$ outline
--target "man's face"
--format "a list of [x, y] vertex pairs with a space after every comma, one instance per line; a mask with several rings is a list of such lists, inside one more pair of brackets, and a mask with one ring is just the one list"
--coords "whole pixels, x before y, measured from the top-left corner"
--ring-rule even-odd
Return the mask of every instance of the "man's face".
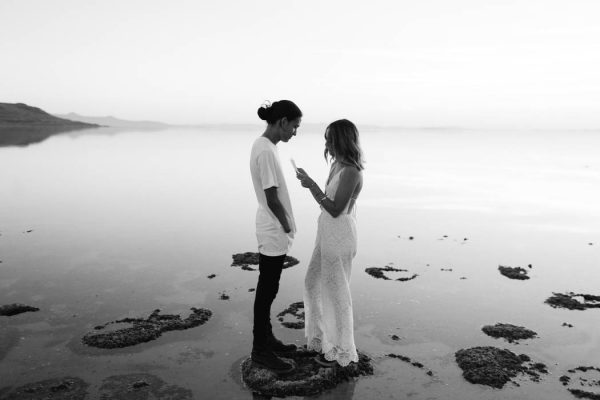
[[296, 135], [297, 129], [299, 128], [301, 121], [301, 117], [300, 117], [290, 121], [284, 118], [282, 121], [282, 129], [281, 140], [284, 142], [288, 142], [292, 137]]

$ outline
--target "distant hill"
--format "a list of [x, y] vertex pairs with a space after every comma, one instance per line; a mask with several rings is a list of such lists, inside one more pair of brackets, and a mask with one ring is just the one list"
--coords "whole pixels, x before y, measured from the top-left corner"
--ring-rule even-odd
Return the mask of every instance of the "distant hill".
[[56, 117], [46, 112], [39, 108], [30, 106], [22, 103], [0, 103], [0, 127], [7, 128], [36, 127], [46, 126], [51, 127], [55, 127], [86, 128], [97, 127], [100, 125], [93, 124]]
[[0, 147], [9, 146], [26, 146], [30, 144], [41, 142], [52, 136], [63, 133], [83, 130], [91, 128], [99, 128], [99, 125], [70, 120], [56, 117], [38, 108], [21, 103], [0, 103]]
[[55, 114], [56, 117], [77, 121], [105, 126], [120, 128], [138, 128], [155, 129], [168, 127], [169, 125], [161, 122], [149, 121], [132, 121], [119, 119], [112, 116], [99, 117], [83, 116], [72, 112], [67, 114]]

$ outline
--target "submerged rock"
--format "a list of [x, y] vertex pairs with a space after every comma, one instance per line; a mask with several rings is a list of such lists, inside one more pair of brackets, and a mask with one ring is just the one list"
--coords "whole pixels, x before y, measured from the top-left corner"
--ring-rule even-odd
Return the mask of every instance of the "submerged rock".
[[[365, 272], [375, 278], [379, 279], [388, 280], [393, 280], [386, 276], [384, 272], [409, 272], [405, 269], [400, 269], [389, 266], [383, 267], [375, 267], [365, 268]], [[409, 277], [401, 277], [394, 280], [398, 281], [408, 281], [416, 278], [419, 274], [414, 274]]]
[[20, 340], [21, 335], [20, 330], [16, 328], [11, 326], [0, 326], [0, 363], [12, 349], [17, 346]]
[[433, 372], [430, 370], [426, 369], [424, 365], [422, 363], [414, 361], [409, 357], [401, 355], [391, 353], [386, 356], [393, 358], [400, 359], [400, 360], [410, 364], [415, 367], [421, 369], [426, 370], [426, 374], [430, 376], [433, 376]]
[[538, 382], [540, 379], [540, 373], [547, 373], [546, 365], [539, 363], [533, 363], [529, 357], [525, 354], [517, 355], [509, 350], [488, 346], [483, 347], [475, 347], [467, 349], [462, 349], [455, 353], [455, 357], [459, 367], [463, 370], [463, 377], [468, 381], [475, 384], [482, 384], [497, 388], [501, 388], [519, 374], [526, 374], [534, 381]]
[[[588, 308], [600, 308], [600, 296], [585, 294], [578, 294], [571, 292], [565, 294], [555, 293], [554, 292], [552, 296], [545, 300], [545, 304], [546, 303], [555, 308], [566, 308], [572, 310], [584, 310]], [[577, 297], [581, 298], [584, 301], [578, 301]]]
[[570, 382], [570, 377], [566, 375], [561, 375], [563, 376], [559, 377], [559, 381], [565, 386], [567, 386]]
[[[287, 308], [278, 314], [277, 315], [278, 320], [280, 321], [282, 325], [288, 328], [295, 329], [303, 329], [305, 325], [304, 303], [302, 301], [293, 303]], [[290, 314], [298, 320], [294, 322], [290, 322], [284, 321], [285, 314]]]
[[571, 388], [567, 390], [577, 398], [580, 398], [594, 400], [600, 400], [600, 393], [596, 393], [579, 389], [573, 389]]
[[513, 324], [496, 323], [494, 326], [487, 325], [482, 328], [482, 331], [488, 335], [495, 338], [502, 338], [506, 339], [510, 343], [523, 339], [528, 339], [536, 337], [537, 333], [524, 327], [512, 325]]
[[185, 400], [189, 400], [194, 399], [192, 391], [179, 386], [168, 384], [158, 377], [147, 373], [133, 373], [135, 374], [117, 375], [108, 377], [104, 379], [99, 390], [101, 399], [122, 400], [172, 399]]
[[[259, 253], [253, 252], [246, 252], [244, 253], [238, 253], [232, 255], [233, 262], [232, 262], [231, 266], [238, 266], [245, 270], [255, 271], [256, 269], [249, 267], [249, 265], [259, 265]], [[299, 260], [295, 258], [290, 256], [286, 256], [284, 262], [283, 269], [285, 269], [299, 264]]]
[[[182, 319], [180, 315], [160, 315], [160, 310], [155, 310], [147, 319], [139, 318], [126, 318], [95, 327], [93, 331], [86, 334], [82, 339], [83, 343], [89, 346], [108, 349], [126, 347], [157, 339], [164, 332], [175, 330], [183, 330], [195, 327], [203, 324], [211, 318], [212, 314], [211, 310], [200, 308], [191, 308], [192, 312], [186, 319]], [[110, 331], [106, 327], [112, 324], [120, 324], [122, 323], [130, 326]]]
[[498, 268], [501, 274], [511, 279], [524, 280], [530, 279], [525, 269], [520, 267], [515, 267], [499, 266]]
[[81, 379], [76, 377], [63, 377], [65, 378], [50, 379], [24, 385], [17, 388], [7, 394], [2, 400], [43, 400], [47, 399], [66, 400], [82, 400], [86, 398], [89, 384]]
[[[587, 390], [584, 390], [576, 388], [567, 388], [567, 390], [577, 398], [581, 398], [595, 400], [600, 400], [600, 368], [593, 366], [580, 366], [567, 371], [569, 375], [564, 375], [559, 378], [560, 382], [565, 386], [568, 386], [572, 384], [578, 383], [580, 387], [586, 387]], [[596, 391], [591, 391], [588, 389], [596, 387]]]
[[418, 274], [413, 274], [412, 276], [408, 277], [401, 277], [396, 279], [396, 281], [407, 281], [415, 279], [417, 276], [418, 278]]
[[30, 306], [24, 304], [16, 303], [5, 305], [0, 306], [0, 316], [13, 316], [21, 313], [28, 312], [32, 312], [39, 311], [39, 308]]
[[232, 262], [231, 266], [254, 265], [259, 265], [259, 254], [252, 252], [246, 252], [244, 253], [238, 253], [232, 255], [233, 262]]
[[247, 387], [259, 395], [283, 397], [288, 396], [314, 396], [333, 388], [342, 382], [361, 376], [374, 374], [370, 358], [359, 351], [359, 363], [352, 363], [346, 367], [336, 366], [332, 368], [325, 368], [315, 362], [314, 358], [317, 353], [302, 348], [283, 359], [294, 364], [296, 369], [288, 374], [280, 375], [254, 364], [249, 357], [242, 362], [242, 378]]
[[585, 372], [583, 373], [590, 371], [595, 371], [600, 372], [600, 368], [592, 366], [579, 366], [575, 368], [567, 371], [570, 373], [574, 373], [578, 371]]
[[221, 292], [219, 298], [221, 300], [229, 300], [230, 298], [230, 296], [225, 293], [227, 292]]

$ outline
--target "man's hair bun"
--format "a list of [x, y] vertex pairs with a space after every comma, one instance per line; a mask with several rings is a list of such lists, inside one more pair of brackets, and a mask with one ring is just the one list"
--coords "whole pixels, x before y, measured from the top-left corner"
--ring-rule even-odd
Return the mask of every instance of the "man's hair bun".
[[257, 113], [260, 119], [263, 120], [267, 121], [272, 113], [271, 104], [264, 104], [258, 109]]
[[296, 104], [289, 100], [281, 100], [271, 103], [267, 101], [256, 111], [261, 120], [265, 120], [268, 124], [272, 124], [284, 117], [289, 121], [302, 117], [302, 113]]

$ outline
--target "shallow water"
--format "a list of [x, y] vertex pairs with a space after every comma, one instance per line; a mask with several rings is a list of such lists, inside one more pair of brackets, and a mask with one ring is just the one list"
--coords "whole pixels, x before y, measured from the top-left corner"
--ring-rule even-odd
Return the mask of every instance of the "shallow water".
[[[545, 132], [366, 130], [360, 132], [367, 161], [364, 190], [358, 202], [359, 247], [352, 276], [356, 345], [375, 359], [375, 375], [342, 386], [319, 397], [325, 399], [367, 398], [460, 399], [562, 399], [572, 397], [557, 380], [569, 367], [600, 364], [600, 310], [572, 311], [551, 308], [542, 302], [554, 292], [599, 293], [600, 231], [600, 134], [596, 132]], [[239, 366], [250, 350], [253, 289], [258, 273], [230, 267], [232, 253], [255, 251], [254, 218], [256, 204], [247, 166], [250, 146], [261, 130], [260, 125], [253, 130], [220, 129], [145, 131], [91, 130], [58, 135], [27, 147], [0, 147], [0, 305], [17, 302], [39, 307], [41, 311], [0, 318], [0, 388], [56, 377], [77, 376], [90, 383], [90, 398], [95, 398], [104, 379], [119, 374], [148, 373], [193, 392], [196, 399], [252, 399], [240, 381]], [[326, 180], [322, 132], [307, 126], [290, 143], [278, 145], [288, 180], [299, 231], [291, 254], [302, 262], [284, 272], [273, 314], [302, 299], [301, 285], [314, 240], [319, 209], [309, 194], [297, 184], [288, 160], [291, 156], [319, 182]], [[145, 318], [155, 309], [187, 316], [190, 307], [210, 308], [214, 315], [205, 325], [184, 331], [166, 332], [158, 340], [119, 350], [92, 349], [81, 344], [81, 337], [95, 326], [128, 316]], [[453, 356], [458, 349], [478, 345], [505, 347], [548, 365], [550, 372], [539, 384], [527, 381], [498, 390], [465, 382]], [[539, 338], [512, 344], [485, 336], [480, 327], [498, 322], [525, 326], [539, 333]], [[376, 280], [363, 269], [389, 265], [420, 275], [408, 282]], [[498, 265], [525, 266], [532, 279], [518, 282], [498, 274]], [[434, 372], [432, 377], [402, 361], [385, 357], [389, 352], [409, 356]], [[303, 332], [274, 325], [277, 337], [303, 344]], [[219, 300], [222, 292], [231, 299]]]

